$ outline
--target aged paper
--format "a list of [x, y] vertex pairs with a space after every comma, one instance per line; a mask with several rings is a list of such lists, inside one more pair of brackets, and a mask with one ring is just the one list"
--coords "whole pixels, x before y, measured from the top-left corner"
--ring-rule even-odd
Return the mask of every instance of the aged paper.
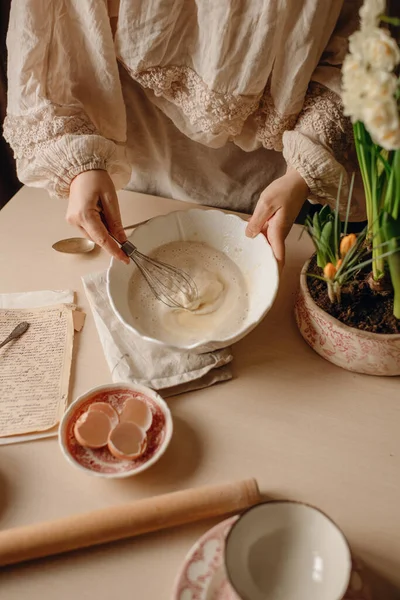
[[82, 329], [84, 325], [86, 317], [86, 313], [82, 311], [75, 309], [74, 309], [72, 315], [73, 313], [73, 320], [74, 330], [79, 333]]
[[0, 437], [50, 430], [58, 423], [65, 409], [68, 398], [68, 391], [72, 354], [74, 327], [71, 307], [60, 305], [42, 308], [24, 309], [0, 309], [0, 340], [4, 339], [20, 321], [27, 321], [30, 325], [28, 331], [21, 337], [0, 349]]

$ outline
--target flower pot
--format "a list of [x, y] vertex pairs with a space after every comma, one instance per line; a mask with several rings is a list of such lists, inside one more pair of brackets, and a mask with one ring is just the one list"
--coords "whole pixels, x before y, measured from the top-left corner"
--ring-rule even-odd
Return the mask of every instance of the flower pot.
[[295, 316], [300, 333], [313, 350], [330, 362], [347, 370], [359, 373], [380, 376], [400, 376], [400, 334], [380, 334], [368, 332], [347, 326], [321, 309], [313, 300], [309, 291], [306, 274], [308, 270], [310, 261], [307, 261], [303, 267], [300, 277], [300, 286], [295, 305]]

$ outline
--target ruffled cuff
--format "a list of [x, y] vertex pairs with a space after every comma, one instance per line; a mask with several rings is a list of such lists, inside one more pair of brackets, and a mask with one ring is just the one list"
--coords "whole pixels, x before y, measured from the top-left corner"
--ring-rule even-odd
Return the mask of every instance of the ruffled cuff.
[[124, 147], [97, 135], [64, 135], [56, 141], [48, 144], [40, 149], [34, 159], [21, 158], [17, 163], [18, 176], [21, 181], [29, 186], [46, 188], [52, 197], [64, 198], [68, 197], [71, 182], [79, 174], [85, 171], [97, 169], [107, 170], [113, 181], [117, 190], [126, 186], [130, 178], [131, 170], [126, 160]]
[[336, 200], [337, 191], [341, 176], [343, 177], [343, 193], [347, 198], [348, 190], [348, 184], [346, 171], [342, 165], [336, 161], [331, 152], [302, 133], [295, 131], [288, 131], [283, 134], [283, 155], [288, 165], [296, 169], [306, 182], [310, 190], [309, 200], [320, 203], [328, 201], [331, 202]]
[[356, 177], [351, 203], [350, 216], [353, 221], [365, 220], [365, 201], [362, 189], [358, 166], [355, 158], [352, 127], [350, 120], [344, 116], [340, 96], [336, 94], [326, 87], [312, 81], [309, 86], [303, 107], [293, 130], [284, 132], [282, 140], [283, 148], [283, 155], [288, 165], [296, 169], [306, 182], [310, 190], [309, 200], [316, 203], [329, 204], [333, 209], [336, 205], [338, 189], [342, 179], [341, 195], [339, 204], [341, 215], [345, 215], [347, 207], [350, 179], [354, 172]]
[[341, 196], [339, 205], [342, 218], [346, 215], [350, 179], [352, 172], [356, 173], [356, 178], [349, 215], [352, 221], [362, 221], [366, 219], [365, 200], [359, 175], [355, 170], [356, 166], [348, 162], [349, 171], [335, 159], [331, 152], [323, 146], [302, 133], [295, 131], [286, 131], [283, 136], [283, 155], [288, 165], [296, 169], [306, 182], [310, 190], [309, 201], [313, 203], [329, 204], [332, 209], [336, 207], [338, 189], [342, 178]]
[[101, 136], [89, 119], [78, 107], [56, 108], [51, 104], [27, 116], [7, 115], [3, 127], [4, 136], [14, 151], [14, 155], [17, 160], [17, 170], [20, 181], [29, 186], [46, 188], [52, 196], [64, 198], [68, 196], [71, 182], [79, 174], [85, 171], [99, 169], [108, 171], [117, 189], [121, 189], [129, 182], [131, 170], [125, 155], [125, 147]]

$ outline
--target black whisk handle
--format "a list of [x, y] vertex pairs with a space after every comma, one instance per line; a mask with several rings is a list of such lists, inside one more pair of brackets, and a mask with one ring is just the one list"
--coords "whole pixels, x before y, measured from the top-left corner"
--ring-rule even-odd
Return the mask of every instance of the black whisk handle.
[[135, 245], [128, 241], [122, 243], [121, 246], [120, 246], [122, 250], [127, 256], [132, 257], [133, 254], [137, 252], [137, 249]]

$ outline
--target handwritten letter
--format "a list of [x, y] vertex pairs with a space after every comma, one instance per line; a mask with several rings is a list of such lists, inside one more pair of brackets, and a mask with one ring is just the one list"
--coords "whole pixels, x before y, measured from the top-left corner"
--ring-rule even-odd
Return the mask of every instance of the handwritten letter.
[[67, 405], [69, 380], [72, 357], [73, 335], [73, 318], [71, 308], [64, 305], [31, 309], [0, 309], [0, 341], [6, 338], [18, 323], [26, 320], [30, 325], [28, 331], [19, 338], [0, 348], [0, 437], [22, 434], [35, 431], [45, 431], [55, 426], [59, 421]]

